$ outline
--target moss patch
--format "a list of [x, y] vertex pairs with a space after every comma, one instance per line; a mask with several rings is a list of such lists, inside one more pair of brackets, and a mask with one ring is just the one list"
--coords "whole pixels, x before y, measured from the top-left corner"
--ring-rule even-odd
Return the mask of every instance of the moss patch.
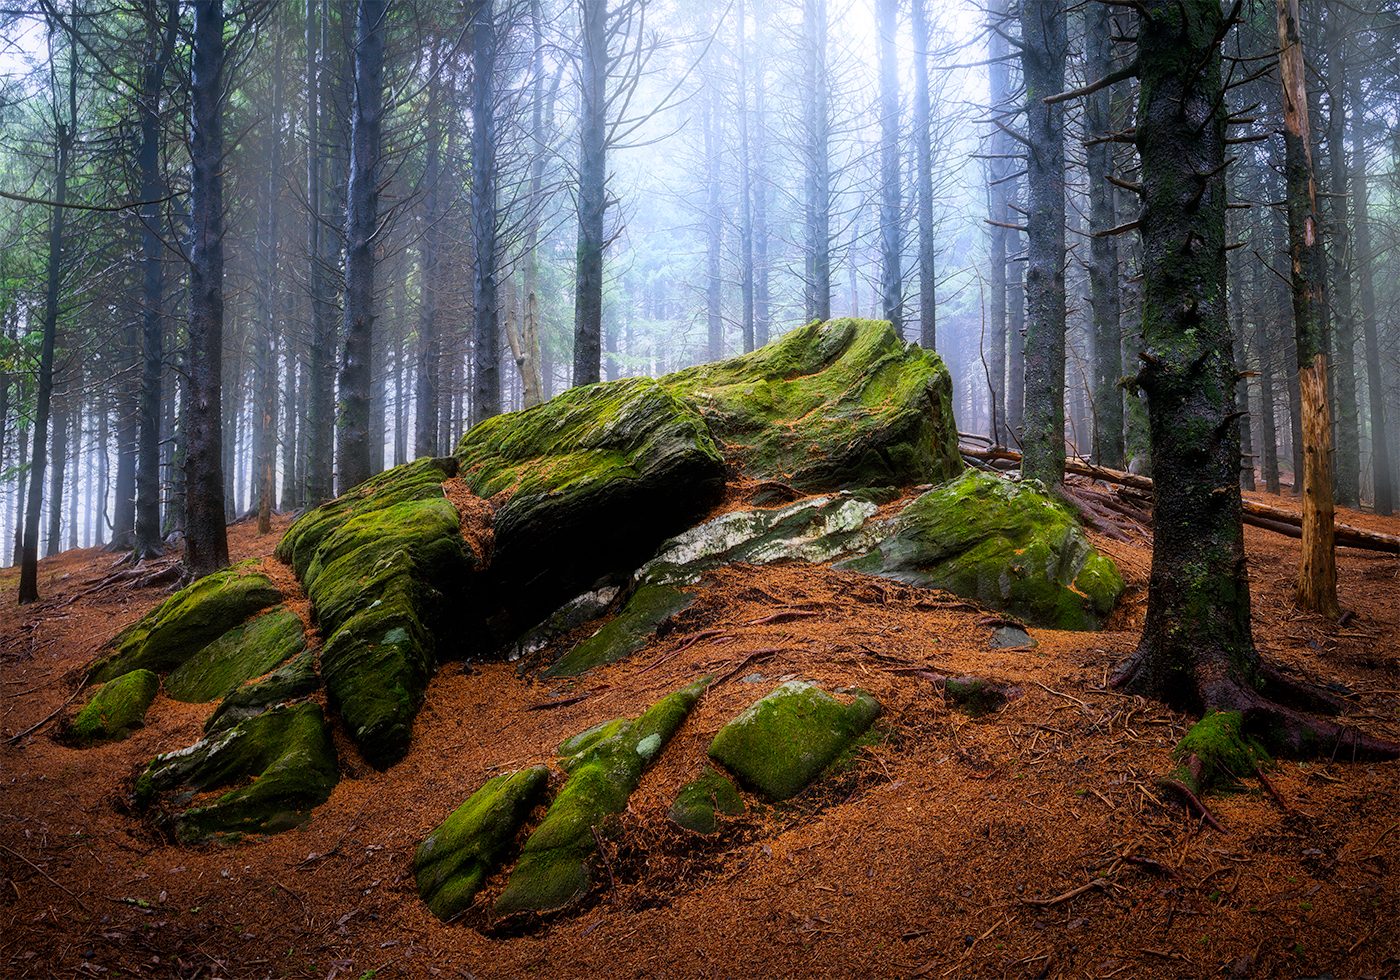
[[668, 586], [653, 585], [640, 587], [628, 601], [621, 613], [590, 637], [584, 640], [542, 673], [547, 677], [576, 676], [598, 666], [617, 662], [646, 644], [658, 627], [693, 604], [694, 596]]
[[701, 776], [681, 787], [668, 815], [670, 820], [686, 830], [705, 835], [716, 833], [719, 828], [719, 815], [736, 816], [743, 814], [746, 808], [744, 802], [732, 780], [712, 767], [708, 767]]
[[543, 765], [499, 775], [487, 782], [423, 840], [415, 854], [414, 871], [420, 896], [439, 919], [447, 921], [466, 909], [486, 879], [503, 860], [519, 829], [533, 808], [543, 797], [547, 787], [550, 770]]
[[142, 669], [163, 673], [176, 669], [206, 646], [256, 613], [281, 601], [282, 596], [267, 576], [255, 569], [259, 560], [249, 560], [200, 578], [114, 637], [91, 667], [93, 681], [106, 681], [133, 670]]
[[[162, 799], [168, 808], [158, 816], [157, 823], [170, 829], [181, 843], [192, 844], [222, 836], [248, 834], [272, 834], [303, 824], [311, 815], [311, 810], [327, 799], [339, 778], [338, 762], [330, 733], [318, 704], [306, 703], [275, 708], [182, 750], [155, 757], [138, 786], [138, 795]], [[180, 810], [195, 794], [233, 787], [212, 801]]]
[[1025, 618], [1032, 623], [1063, 630], [1096, 630], [1122, 594], [1124, 583], [1113, 562], [1093, 549], [1068, 511], [1032, 483], [1019, 483], [971, 470], [956, 480], [923, 494], [889, 523], [882, 541], [869, 553], [841, 562], [835, 567], [898, 579], [911, 584], [944, 589]]
[[304, 650], [266, 675], [246, 682], [227, 694], [205, 723], [204, 728], [206, 735], [224, 730], [261, 713], [271, 706], [292, 701], [309, 696], [321, 687], [321, 678], [316, 669], [316, 658], [310, 650]]
[[1237, 711], [1212, 711], [1203, 716], [1187, 733], [1173, 750], [1172, 757], [1180, 764], [1171, 776], [1199, 795], [1222, 783], [1232, 783], [1272, 764], [1270, 757], [1261, 743], [1244, 733], [1242, 713]]
[[904, 485], [943, 481], [962, 471], [951, 401], [951, 378], [938, 355], [901, 341], [887, 322], [846, 318], [811, 323], [752, 353], [678, 372], [659, 379], [670, 391], [697, 404], [732, 463], [749, 476], [782, 482], [804, 492], [872, 486]]
[[803, 681], [788, 681], [740, 714], [721, 729], [709, 746], [708, 755], [748, 785], [777, 802], [796, 796], [869, 727], [882, 710], [878, 701], [864, 691], [856, 691], [850, 704], [844, 704], [817, 686]]
[[268, 610], [250, 621], [227, 632], [192, 656], [166, 678], [166, 691], [174, 700], [190, 703], [200, 703], [221, 698], [245, 681], [258, 677], [277, 667], [301, 651], [305, 646], [301, 619], [284, 604]]
[[159, 690], [160, 680], [156, 674], [148, 670], [137, 669], [121, 675], [101, 686], [90, 701], [69, 724], [69, 733], [76, 743], [85, 745], [123, 737], [129, 730], [142, 724], [146, 713]]
[[525, 842], [520, 858], [494, 908], [499, 913], [554, 911], [578, 900], [586, 894], [593, 882], [590, 867], [597, 848], [593, 829], [605, 829], [608, 818], [622, 811], [646, 768], [658, 755], [699, 699], [710, 679], [706, 677], [662, 699], [635, 720], [618, 719], [579, 734], [561, 744], [562, 766], [570, 775], [541, 823]]

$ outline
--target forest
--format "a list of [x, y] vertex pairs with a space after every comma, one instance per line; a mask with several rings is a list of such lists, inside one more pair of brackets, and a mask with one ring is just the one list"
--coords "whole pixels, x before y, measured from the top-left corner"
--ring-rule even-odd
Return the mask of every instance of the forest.
[[1388, 975], [1400, 961], [1395, 899], [1400, 424], [1400, 209], [1400, 7], [1352, 0], [467, 0], [19, 0], [0, 11], [0, 401], [0, 783], [0, 962], [17, 975], [294, 976], [702, 976]]

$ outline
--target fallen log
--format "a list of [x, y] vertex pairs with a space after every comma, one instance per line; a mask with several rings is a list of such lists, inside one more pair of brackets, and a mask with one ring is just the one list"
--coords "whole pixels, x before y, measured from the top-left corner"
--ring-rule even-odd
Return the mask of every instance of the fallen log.
[[[1301, 538], [1301, 515], [1269, 504], [1242, 497], [1244, 523], [1296, 538]], [[1334, 521], [1336, 545], [1389, 553], [1400, 554], [1400, 536], [1389, 535], [1368, 531]], [[1066, 460], [1065, 471], [1148, 492], [1153, 491], [1153, 481], [1148, 477], [1084, 463], [1076, 460]], [[1021, 454], [1013, 450], [1003, 449], [979, 450], [960, 447], [962, 454], [979, 459], [1020, 461]]]

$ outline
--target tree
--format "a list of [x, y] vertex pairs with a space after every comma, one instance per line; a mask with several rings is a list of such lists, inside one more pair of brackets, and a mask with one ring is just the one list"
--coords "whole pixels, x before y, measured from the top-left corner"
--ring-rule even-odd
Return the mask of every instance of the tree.
[[356, 21], [349, 177], [347, 193], [343, 328], [344, 342], [339, 379], [341, 410], [337, 451], [338, 487], [342, 494], [371, 477], [370, 416], [376, 248], [378, 240], [379, 165], [382, 120], [384, 46], [388, 0], [358, 0]]
[[831, 315], [831, 231], [830, 119], [828, 110], [827, 45], [827, 0], [803, 0], [803, 15], [805, 109], [804, 120], [806, 249], [805, 254], [806, 320], [828, 320]]
[[601, 368], [604, 229], [604, 215], [607, 207], [606, 188], [608, 40], [608, 0], [579, 0], [581, 21], [580, 102], [578, 184], [578, 231], [576, 257], [574, 353], [573, 383], [577, 386], [598, 382]]
[[473, 313], [474, 360], [473, 421], [478, 422], [501, 412], [499, 305], [497, 291], [498, 238], [497, 220], [497, 127], [495, 93], [497, 31], [493, 0], [473, 0], [470, 9], [472, 45], [472, 149], [471, 216], [474, 294]]
[[1025, 140], [1028, 154], [1028, 261], [1026, 273], [1027, 315], [1025, 349], [1025, 396], [1022, 443], [1024, 475], [1054, 487], [1062, 484], [1064, 475], [1065, 277], [1064, 111], [1062, 104], [1043, 101], [1063, 88], [1067, 36], [1064, 0], [1024, 0], [1021, 11], [1023, 72], [1025, 80], [1027, 115]]
[[[1218, 4], [1144, 0], [1138, 34], [1139, 99], [1136, 136], [1142, 171], [1143, 329], [1145, 345], [1137, 381], [1147, 393], [1154, 471], [1153, 553], [1146, 618], [1137, 648], [1113, 679], [1114, 686], [1188, 712], [1240, 711], [1247, 729], [1266, 734], [1274, 749], [1299, 755], [1343, 738], [1360, 753], [1394, 757], [1400, 748], [1268, 701], [1270, 691], [1300, 689], [1262, 661], [1253, 641], [1238, 478], [1239, 444], [1234, 406], [1235, 372], [1226, 303], [1226, 108], [1218, 47], [1227, 23]], [[1308, 689], [1314, 703], [1339, 704], [1324, 693]]]
[[188, 329], [189, 388], [185, 411], [186, 439], [186, 529], [184, 559], [187, 576], [201, 577], [229, 564], [225, 513], [222, 426], [223, 283], [224, 269], [223, 234], [223, 111], [225, 54], [223, 0], [195, 0], [190, 83], [191, 153], [190, 196], [191, 243], [188, 266], [190, 287]]
[[901, 174], [899, 146], [900, 104], [896, 39], [898, 0], [877, 0], [879, 42], [881, 161], [880, 249], [881, 253], [881, 316], [890, 322], [898, 336], [904, 336], [901, 258], [902, 251]]
[[[934, 238], [933, 203], [933, 163], [929, 82], [929, 27], [927, 15], [927, 0], [912, 0], [915, 90], [913, 115], [916, 156], [916, 190], [918, 214], [918, 243], [920, 320], [919, 343], [926, 350], [933, 351], [936, 347], [936, 248]], [[1002, 281], [1001, 347], [1005, 346], [1004, 321], [1004, 230], [1002, 230], [1003, 246], [1003, 260], [1000, 272]], [[999, 392], [1001, 385], [999, 378], [995, 387]]]
[[328, 61], [329, 13], [326, 0], [306, 0], [307, 156], [307, 256], [311, 314], [307, 380], [307, 455], [305, 473], [305, 502], [308, 507], [316, 507], [333, 497], [335, 348], [335, 330], [331, 298], [330, 269], [333, 263], [325, 244], [326, 200], [325, 176], [328, 138], [332, 127], [325, 124], [326, 107], [331, 101], [325, 76]]
[[1331, 422], [1329, 415], [1327, 361], [1322, 319], [1324, 261], [1314, 185], [1303, 54], [1297, 0], [1278, 0], [1279, 69], [1283, 88], [1285, 148], [1292, 299], [1301, 401], [1303, 467], [1302, 472], [1303, 540], [1297, 596], [1301, 606], [1333, 619], [1340, 615], [1336, 592]]

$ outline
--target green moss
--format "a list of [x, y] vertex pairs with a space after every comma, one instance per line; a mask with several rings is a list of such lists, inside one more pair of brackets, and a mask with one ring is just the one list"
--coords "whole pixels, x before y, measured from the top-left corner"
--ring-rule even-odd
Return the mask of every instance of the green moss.
[[543, 798], [548, 783], [549, 769], [543, 765], [496, 776], [485, 784], [424, 839], [415, 853], [414, 868], [419, 894], [438, 918], [446, 922], [466, 909], [486, 879], [503, 860], [519, 829], [535, 805]]
[[244, 682], [269, 672], [300, 652], [305, 646], [302, 624], [296, 613], [283, 605], [265, 611], [242, 626], [236, 627], [204, 647], [167, 677], [166, 690], [174, 700], [191, 703], [201, 703], [221, 698]]
[[669, 819], [686, 830], [707, 835], [716, 833], [719, 828], [719, 815], [736, 816], [745, 813], [745, 804], [733, 782], [726, 776], [711, 767], [707, 767], [700, 777], [682, 786], [669, 812]]
[[[157, 821], [171, 829], [180, 843], [191, 844], [226, 835], [276, 833], [305, 823], [313, 808], [326, 800], [339, 779], [338, 763], [330, 732], [317, 703], [277, 707], [183, 750], [157, 756], [145, 772], [149, 780], [147, 795], [162, 794], [174, 806]], [[182, 810], [178, 808], [195, 794], [232, 787], [212, 802]]]
[[893, 520], [888, 533], [872, 551], [837, 564], [839, 568], [890, 577], [916, 585], [944, 589], [1022, 617], [1035, 624], [1065, 630], [1096, 630], [1125, 588], [1114, 563], [1092, 549], [1070, 513], [1031, 482], [1015, 482], [971, 470], [959, 478], [920, 496]]
[[[1193, 726], [1173, 750], [1172, 757], [1180, 763], [1172, 775], [1198, 795], [1219, 784], [1232, 782], [1271, 765], [1271, 759], [1261, 743], [1244, 733], [1242, 713], [1237, 711], [1211, 711]], [[1199, 762], [1198, 776], [1190, 770], [1189, 761], [1194, 756]]]
[[592, 883], [590, 865], [597, 846], [593, 835], [595, 828], [605, 828], [609, 818], [625, 809], [627, 801], [645, 771], [690, 712], [712, 678], [706, 677], [662, 699], [634, 721], [619, 719], [579, 734], [561, 744], [562, 766], [570, 775], [538, 828], [529, 836], [505, 889], [494, 906], [498, 914], [524, 911], [547, 912], [566, 906], [585, 896]]
[[780, 686], [725, 725], [711, 742], [707, 754], [746, 784], [776, 802], [796, 796], [869, 727], [882, 710], [878, 701], [863, 691], [855, 692], [850, 704], [844, 704], [815, 685], [801, 681], [790, 681]]
[[316, 667], [316, 658], [312, 651], [306, 649], [265, 676], [250, 680], [228, 693], [203, 725], [206, 735], [224, 730], [261, 713], [271, 706], [300, 699], [313, 693], [321, 687], [321, 679]]
[[784, 481], [803, 491], [943, 481], [962, 471], [952, 410], [950, 376], [937, 355], [901, 341], [886, 322], [846, 318], [809, 324], [750, 354], [685, 370], [659, 379], [663, 385], [698, 405], [731, 459], [747, 476]]
[[616, 617], [590, 637], [584, 640], [542, 673], [548, 677], [576, 676], [598, 666], [617, 662], [646, 644], [659, 626], [693, 604], [694, 596], [663, 584], [639, 588]]
[[137, 668], [161, 673], [175, 669], [203, 648], [256, 613], [281, 601], [282, 596], [266, 575], [254, 570], [259, 560], [248, 560], [199, 579], [167, 600], [116, 636], [92, 666], [92, 679], [106, 681]]
[[121, 738], [132, 728], [142, 724], [146, 713], [158, 692], [160, 684], [159, 676], [148, 670], [137, 669], [121, 675], [101, 686], [90, 701], [71, 722], [69, 729], [74, 740], [84, 745], [99, 741]]

